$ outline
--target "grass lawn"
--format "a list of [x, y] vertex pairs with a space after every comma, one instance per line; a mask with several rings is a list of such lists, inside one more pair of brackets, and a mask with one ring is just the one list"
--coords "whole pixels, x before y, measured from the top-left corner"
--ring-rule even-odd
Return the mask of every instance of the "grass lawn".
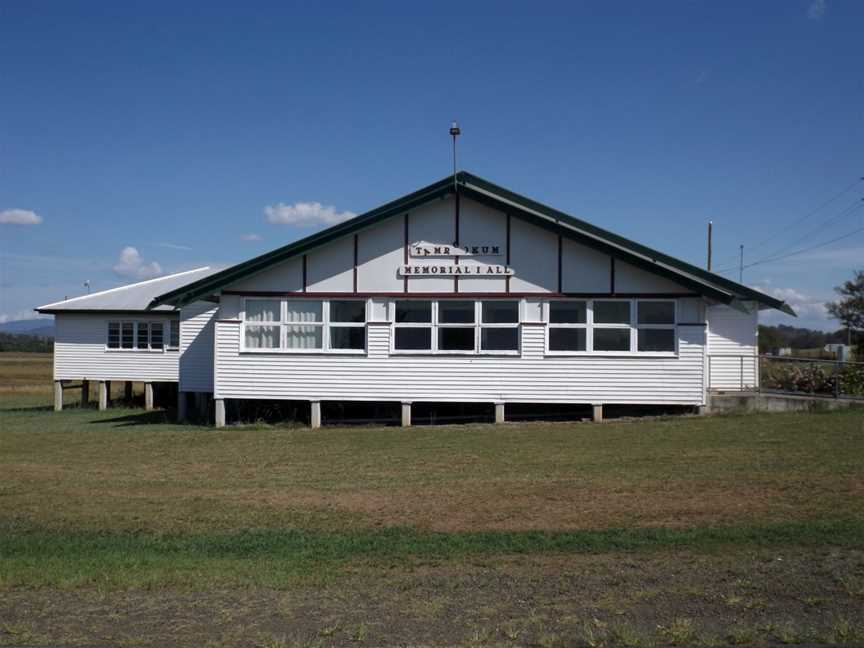
[[170, 423], [165, 413], [131, 409], [50, 411], [50, 358], [0, 353], [0, 644], [197, 645], [432, 645], [647, 646], [663, 644], [847, 643], [864, 639], [864, 411], [857, 409], [830, 413], [668, 418], [603, 423], [551, 423], [395, 428], [200, 427]]

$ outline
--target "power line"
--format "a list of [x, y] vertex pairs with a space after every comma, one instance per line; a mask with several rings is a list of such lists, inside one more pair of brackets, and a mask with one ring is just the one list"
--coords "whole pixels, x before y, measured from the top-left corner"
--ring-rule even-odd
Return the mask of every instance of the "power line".
[[829, 225], [847, 216], [852, 214], [864, 206], [858, 198], [840, 212], [830, 217], [811, 230], [787, 244], [777, 249], [764, 258], [768, 258], [780, 254], [817, 234]]
[[[765, 258], [761, 260], [754, 262], [744, 266], [745, 269], [751, 267], [781, 260], [823, 247], [844, 239], [864, 231], [864, 226], [846, 233], [830, 240], [794, 251], [789, 253], [778, 256]], [[731, 271], [737, 269], [734, 267], [730, 267], [715, 271], [719, 273]]]
[[[782, 229], [787, 232], [801, 223], [811, 216], [820, 211], [850, 191], [864, 181], [864, 176], [856, 180], [839, 192], [815, 208], [809, 211], [788, 225]], [[757, 249], [769, 241], [774, 240], [774, 233], [764, 239], [752, 245], [750, 250]]]

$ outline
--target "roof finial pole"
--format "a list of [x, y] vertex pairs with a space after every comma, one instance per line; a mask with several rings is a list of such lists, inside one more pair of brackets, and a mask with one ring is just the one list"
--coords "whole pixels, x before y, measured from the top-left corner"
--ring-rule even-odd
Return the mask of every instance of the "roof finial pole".
[[707, 270], [711, 272], [712, 264], [712, 239], [713, 221], [709, 220], [708, 224], [707, 247]]
[[453, 171], [454, 193], [457, 189], [457, 147], [456, 142], [457, 138], [461, 133], [460, 127], [456, 121], [452, 121], [449, 131], [452, 137], [453, 155]]

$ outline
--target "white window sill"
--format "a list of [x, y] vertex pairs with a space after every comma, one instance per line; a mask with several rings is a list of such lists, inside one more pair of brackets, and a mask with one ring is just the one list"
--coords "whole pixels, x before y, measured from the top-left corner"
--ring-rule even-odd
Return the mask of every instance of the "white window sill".
[[122, 348], [120, 349], [106, 348], [103, 350], [107, 353], [119, 353], [152, 354], [161, 354], [165, 352], [165, 349], [134, 349]]
[[367, 355], [367, 350], [333, 349], [326, 350], [320, 349], [241, 349], [240, 354], [263, 355], [309, 355], [307, 356], [336, 355], [363, 356]]
[[631, 351], [627, 352], [623, 351], [556, 351], [546, 350], [545, 355], [551, 357], [614, 357], [637, 358], [677, 358], [678, 354], [674, 352], [637, 352]]
[[436, 351], [426, 350], [391, 350], [389, 355], [400, 356], [439, 356], [470, 357], [485, 357], [489, 356], [516, 357], [520, 355], [520, 351], [446, 351], [440, 350]]

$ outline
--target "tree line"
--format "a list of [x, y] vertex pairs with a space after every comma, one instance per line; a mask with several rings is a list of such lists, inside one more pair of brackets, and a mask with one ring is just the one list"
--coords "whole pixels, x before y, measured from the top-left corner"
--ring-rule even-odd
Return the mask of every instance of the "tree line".
[[53, 338], [23, 334], [15, 334], [0, 332], [0, 352], [24, 352], [49, 353], [53, 352], [54, 342]]

